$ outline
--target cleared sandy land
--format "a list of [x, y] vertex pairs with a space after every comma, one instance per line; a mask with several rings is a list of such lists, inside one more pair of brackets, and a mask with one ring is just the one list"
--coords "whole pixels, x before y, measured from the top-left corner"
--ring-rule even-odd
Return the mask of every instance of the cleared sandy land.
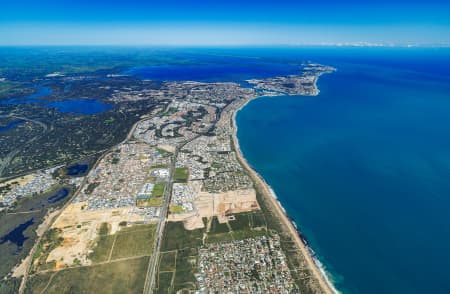
[[168, 220], [171, 221], [183, 221], [186, 229], [191, 230], [205, 227], [202, 218], [205, 217], [209, 218], [213, 216], [217, 216], [220, 223], [223, 223], [228, 221], [227, 215], [236, 213], [247, 212], [260, 209], [256, 199], [256, 193], [254, 189], [248, 189], [229, 191], [221, 193], [211, 193], [203, 191], [199, 191], [199, 187], [193, 187], [195, 192], [197, 191], [194, 202], [196, 209], [195, 211], [190, 213], [170, 214]]
[[109, 233], [114, 234], [119, 228], [119, 223], [123, 221], [134, 222], [143, 221], [143, 217], [135, 214], [130, 214], [132, 207], [101, 210], [86, 210], [83, 208], [87, 207], [87, 202], [72, 203], [65, 209], [52, 226], [52, 228], [58, 228], [63, 232], [59, 235], [65, 239], [60, 246], [51, 251], [46, 262], [56, 261], [56, 267], [59, 268], [64, 266], [73, 264], [76, 257], [83, 265], [88, 265], [92, 262], [88, 258], [89, 251], [98, 236], [98, 230], [101, 224], [105, 222], [109, 224], [111, 229]]
[[174, 147], [176, 146], [168, 145], [158, 145], [157, 147], [168, 152], [173, 153], [174, 153], [176, 148]]

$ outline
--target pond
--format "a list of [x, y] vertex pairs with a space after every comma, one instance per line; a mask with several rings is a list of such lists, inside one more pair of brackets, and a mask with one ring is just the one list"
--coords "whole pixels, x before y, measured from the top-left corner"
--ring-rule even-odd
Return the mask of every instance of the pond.
[[18, 249], [22, 248], [24, 242], [29, 238], [24, 235], [24, 233], [28, 227], [32, 225], [34, 223], [34, 219], [32, 218], [27, 221], [26, 222], [19, 225], [11, 231], [2, 237], [0, 239], [0, 245], [5, 243], [9, 241], [10, 242], [14, 244], [18, 247]]
[[69, 195], [70, 193], [69, 189], [65, 188], [62, 188], [49, 197], [47, 198], [47, 202], [50, 203], [55, 203], [63, 199]]
[[84, 175], [88, 170], [89, 168], [89, 164], [87, 163], [78, 163], [67, 167], [66, 170], [66, 174], [73, 177], [80, 176]]

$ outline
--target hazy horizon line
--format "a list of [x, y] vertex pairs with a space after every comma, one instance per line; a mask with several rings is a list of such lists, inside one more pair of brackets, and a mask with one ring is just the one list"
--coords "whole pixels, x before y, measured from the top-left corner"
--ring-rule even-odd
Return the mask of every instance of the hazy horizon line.
[[235, 47], [235, 48], [246, 47], [255, 48], [286, 47], [346, 47], [388, 48], [450, 48], [450, 43], [381, 43], [359, 42], [337, 42], [335, 43], [309, 43], [287, 44], [280, 43], [266, 44], [259, 43], [237, 44], [226, 43], [220, 44], [215, 43], [195, 44], [164, 44], [162, 43], [158, 44], [142, 43], [130, 44], [132, 43], [124, 44], [114, 43], [106, 44], [84, 43], [75, 43], [71, 44], [57, 43], [45, 43], [39, 44], [35, 43], [23, 44], [18, 43], [4, 44], [0, 43], [0, 47], [137, 47], [155, 47], [178, 48], [215, 48], [226, 47], [230, 48]]

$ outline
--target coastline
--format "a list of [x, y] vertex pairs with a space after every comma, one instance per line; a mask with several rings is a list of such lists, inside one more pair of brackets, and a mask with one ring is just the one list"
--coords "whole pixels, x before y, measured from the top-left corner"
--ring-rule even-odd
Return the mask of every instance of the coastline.
[[[241, 110], [251, 101], [266, 96], [256, 96], [248, 99], [234, 111], [231, 117], [231, 123], [233, 132], [232, 137], [233, 145], [236, 151], [238, 159], [244, 167], [249, 173], [255, 184], [255, 185], [259, 187], [263, 198], [268, 201], [279, 219], [295, 241], [297, 246], [304, 258], [312, 274], [325, 294], [336, 294], [340, 293], [334, 286], [330, 278], [326, 272], [321, 262], [315, 256], [314, 252], [307, 244], [306, 240], [297, 227], [294, 221], [288, 216], [286, 211], [277, 197], [274, 191], [259, 173], [255, 171], [245, 158], [241, 150], [237, 136], [238, 127], [236, 121], [236, 115]], [[314, 81], [316, 91], [313, 96], [318, 95], [319, 91], [316, 84], [318, 80], [317, 76]]]

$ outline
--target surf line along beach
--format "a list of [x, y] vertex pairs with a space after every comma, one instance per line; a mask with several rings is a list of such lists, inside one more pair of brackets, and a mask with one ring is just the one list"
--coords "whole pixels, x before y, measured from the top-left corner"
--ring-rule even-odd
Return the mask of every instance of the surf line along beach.
[[[242, 165], [248, 172], [253, 181], [254, 181], [256, 190], [260, 193], [266, 206], [274, 213], [281, 223], [284, 231], [291, 235], [298, 249], [306, 262], [308, 268], [320, 287], [323, 291], [323, 293], [330, 294], [340, 293], [334, 286], [321, 265], [320, 261], [316, 260], [311, 249], [307, 245], [301, 236], [301, 234], [289, 217], [277, 198], [274, 192], [264, 179], [252, 168], [245, 158], [240, 148], [237, 136], [238, 127], [236, 121], [236, 114], [247, 105], [251, 101], [262, 97], [264, 96], [256, 96], [245, 101], [235, 110], [231, 116], [232, 134], [232, 140], [233, 146], [236, 151], [237, 157]], [[318, 76], [314, 81], [314, 86], [316, 90], [313, 96], [318, 95], [319, 91], [316, 84], [318, 79]]]

